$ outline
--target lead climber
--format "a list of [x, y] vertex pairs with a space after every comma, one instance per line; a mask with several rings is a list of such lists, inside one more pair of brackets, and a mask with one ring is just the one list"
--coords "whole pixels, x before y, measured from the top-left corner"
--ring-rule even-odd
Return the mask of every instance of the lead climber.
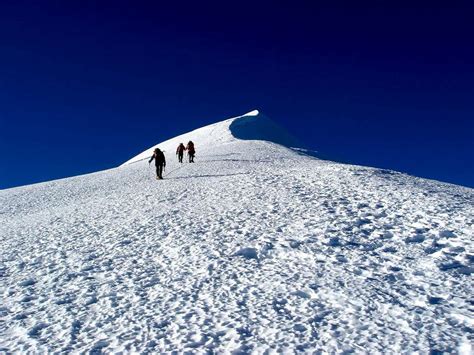
[[154, 152], [152, 156], [149, 161], [149, 165], [153, 160], [154, 159], [155, 160], [156, 172], [157, 176], [156, 179], [163, 179], [162, 175], [163, 171], [166, 166], [166, 161], [165, 157], [163, 153], [159, 148], [155, 148]]

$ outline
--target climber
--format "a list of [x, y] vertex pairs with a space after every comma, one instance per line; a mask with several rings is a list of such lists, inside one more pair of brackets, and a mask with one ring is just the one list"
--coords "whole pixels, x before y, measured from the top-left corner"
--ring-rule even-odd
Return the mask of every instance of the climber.
[[195, 152], [194, 143], [191, 141], [189, 141], [187, 145], [186, 149], [188, 152], [189, 161], [190, 163], [194, 163]]
[[155, 148], [154, 152], [152, 156], [149, 161], [149, 165], [151, 163], [154, 158], [155, 162], [157, 178], [158, 179], [163, 179], [162, 175], [163, 171], [166, 166], [166, 161], [165, 157], [163, 153], [159, 148]]
[[186, 149], [183, 143], [180, 143], [178, 147], [177, 146], [176, 154], [178, 157], [179, 164], [183, 162], [183, 158], [184, 152]]

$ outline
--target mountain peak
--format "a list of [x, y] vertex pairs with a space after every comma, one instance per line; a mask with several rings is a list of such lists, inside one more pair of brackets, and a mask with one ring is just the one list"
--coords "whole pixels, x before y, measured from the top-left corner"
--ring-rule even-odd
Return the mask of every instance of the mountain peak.
[[260, 114], [259, 110], [255, 109], [255, 110], [249, 112], [241, 116], [241, 117], [244, 116], [258, 116]]
[[299, 147], [301, 146], [300, 142], [282, 127], [278, 124], [261, 113], [257, 109], [232, 120], [232, 122], [229, 126], [229, 129], [233, 137], [242, 140], [260, 140], [267, 141], [290, 147]]
[[[0, 277], [2, 325], [1, 348], [4, 353], [125, 353], [281, 353], [388, 352], [420, 353], [429, 350], [471, 354], [471, 320], [473, 259], [472, 222], [474, 190], [413, 177], [388, 170], [341, 164], [311, 157], [261, 139], [286, 141], [287, 133], [256, 111], [192, 131], [160, 144], [168, 159], [164, 179], [156, 180], [155, 170], [146, 160], [115, 169], [0, 192]], [[196, 142], [196, 163], [181, 163], [174, 157], [177, 143]], [[151, 151], [144, 151], [142, 159], [149, 159]]]
[[290, 147], [301, 147], [301, 143], [278, 124], [267, 117], [258, 110], [254, 110], [242, 115], [234, 117], [206, 126], [202, 127], [155, 145], [124, 163], [125, 165], [139, 161], [151, 156], [154, 149], [157, 147], [164, 151], [173, 152], [180, 143], [185, 143], [192, 140], [199, 149], [214, 147], [221, 144], [226, 144], [238, 140], [257, 140], [266, 141]]

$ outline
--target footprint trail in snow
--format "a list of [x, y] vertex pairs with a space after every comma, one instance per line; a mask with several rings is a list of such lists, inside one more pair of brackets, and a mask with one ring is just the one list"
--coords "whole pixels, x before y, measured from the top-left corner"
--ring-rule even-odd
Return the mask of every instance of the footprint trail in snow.
[[[0, 293], [0, 352], [134, 352], [151, 353], [175, 351], [252, 352], [281, 351], [374, 352], [428, 351], [471, 352], [474, 328], [472, 295], [474, 199], [473, 189], [408, 176], [397, 172], [324, 161], [248, 135], [258, 117], [255, 113], [206, 127], [161, 144], [170, 160], [164, 181], [156, 181], [145, 158], [154, 147], [118, 168], [88, 175], [0, 191]], [[169, 154], [179, 142], [194, 139], [197, 149], [196, 163], [179, 166]], [[288, 140], [280, 131], [277, 138]]]

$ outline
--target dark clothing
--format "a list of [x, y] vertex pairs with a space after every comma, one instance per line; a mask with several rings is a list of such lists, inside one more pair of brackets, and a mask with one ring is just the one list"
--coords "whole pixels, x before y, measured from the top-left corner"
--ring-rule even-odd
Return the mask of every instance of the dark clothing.
[[193, 142], [190, 141], [187, 145], [186, 149], [188, 150], [188, 153], [190, 153], [194, 154], [195, 152], [195, 150]]
[[165, 157], [162, 151], [155, 151], [151, 158], [150, 157], [149, 163], [151, 163], [151, 161], [155, 160], [155, 165], [157, 166], [162, 165], [166, 166], [166, 162]]
[[188, 155], [189, 161], [190, 163], [194, 163], [195, 152], [193, 151], [188, 151]]
[[184, 145], [182, 144], [181, 144], [177, 147], [176, 154], [178, 155], [178, 159], [179, 163], [182, 163], [183, 161], [184, 150], [186, 149]]
[[193, 142], [189, 141], [191, 142], [188, 142], [186, 149], [188, 152], [189, 162], [192, 163], [194, 162], [195, 152], [195, 150]]
[[162, 151], [158, 150], [157, 151], [156, 150], [151, 158], [150, 158], [149, 162], [150, 164], [152, 160], [155, 160], [156, 171], [157, 173], [157, 178], [158, 178], [162, 179], [162, 175], [163, 169], [166, 165], [166, 160], [164, 155]]
[[156, 166], [156, 170], [157, 178], [159, 179], [163, 179], [162, 175], [163, 171], [163, 165], [158, 165]]

